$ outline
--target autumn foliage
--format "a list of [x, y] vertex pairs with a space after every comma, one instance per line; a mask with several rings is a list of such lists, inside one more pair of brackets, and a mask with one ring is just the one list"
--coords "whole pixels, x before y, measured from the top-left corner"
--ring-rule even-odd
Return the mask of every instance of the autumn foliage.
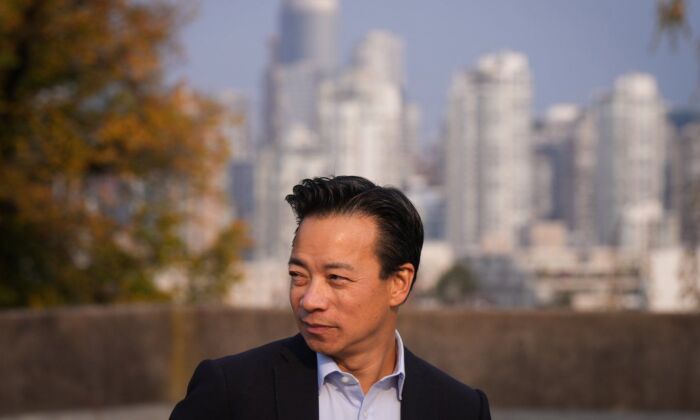
[[[215, 103], [181, 85], [171, 86], [164, 82], [163, 62], [177, 52], [174, 36], [183, 19], [172, 2], [115, 0], [3, 0], [0, 4], [0, 307], [171, 299], [204, 300], [219, 297], [235, 277], [236, 259], [243, 242], [243, 227], [233, 224], [221, 228], [221, 235], [206, 248], [194, 250], [183, 241], [182, 229], [193, 217], [181, 203], [219, 194], [210, 181], [222, 170], [227, 154], [225, 140], [216, 129], [223, 112]], [[174, 270], [187, 280], [176, 287], [157, 288], [154, 279]]]

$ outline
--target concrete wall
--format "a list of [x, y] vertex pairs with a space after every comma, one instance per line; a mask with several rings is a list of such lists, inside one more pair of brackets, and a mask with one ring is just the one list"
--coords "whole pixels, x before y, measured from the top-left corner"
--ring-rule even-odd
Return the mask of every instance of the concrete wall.
[[[700, 410], [700, 314], [660, 315], [633, 313], [501, 312], [460, 311], [403, 311], [399, 327], [406, 345], [415, 352], [465, 382], [486, 390], [493, 406], [502, 407], [661, 410]], [[268, 341], [295, 333], [294, 323], [289, 312], [242, 310], [220, 307], [119, 306], [115, 307], [89, 307], [43, 311], [8, 311], [0, 313], [0, 414], [68, 408], [86, 408], [160, 401], [175, 401], [181, 397], [194, 367], [199, 360], [238, 352]]]

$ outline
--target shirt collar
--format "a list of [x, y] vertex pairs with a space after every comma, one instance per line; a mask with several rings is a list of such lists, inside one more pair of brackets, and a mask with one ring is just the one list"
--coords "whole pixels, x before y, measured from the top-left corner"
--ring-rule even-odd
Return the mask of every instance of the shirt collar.
[[[396, 363], [394, 371], [386, 377], [397, 376], [397, 382], [398, 386], [397, 391], [397, 396], [399, 400], [401, 400], [403, 387], [405, 379], [404, 349], [402, 340], [398, 330], [395, 330], [396, 345], [397, 353]], [[326, 377], [335, 372], [342, 373], [336, 362], [330, 357], [322, 353], [317, 352], [317, 371], [318, 389], [320, 390], [324, 384]]]

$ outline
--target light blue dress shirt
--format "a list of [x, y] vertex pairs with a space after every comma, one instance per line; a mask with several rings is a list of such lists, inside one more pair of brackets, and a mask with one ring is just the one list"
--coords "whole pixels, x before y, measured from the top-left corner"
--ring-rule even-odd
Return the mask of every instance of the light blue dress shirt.
[[341, 371], [333, 359], [321, 353], [317, 353], [319, 401], [319, 420], [400, 420], [401, 398], [405, 375], [403, 343], [397, 330], [396, 333], [397, 356], [395, 369], [392, 374], [386, 376], [374, 384], [365, 396], [359, 382], [352, 374]]

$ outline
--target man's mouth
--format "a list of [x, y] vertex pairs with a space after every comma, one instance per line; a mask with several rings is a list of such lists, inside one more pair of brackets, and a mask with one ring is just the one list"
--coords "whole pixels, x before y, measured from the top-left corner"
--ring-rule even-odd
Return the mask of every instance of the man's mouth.
[[302, 320], [302, 324], [304, 331], [314, 335], [319, 335], [324, 333], [335, 327], [321, 323], [309, 322]]

